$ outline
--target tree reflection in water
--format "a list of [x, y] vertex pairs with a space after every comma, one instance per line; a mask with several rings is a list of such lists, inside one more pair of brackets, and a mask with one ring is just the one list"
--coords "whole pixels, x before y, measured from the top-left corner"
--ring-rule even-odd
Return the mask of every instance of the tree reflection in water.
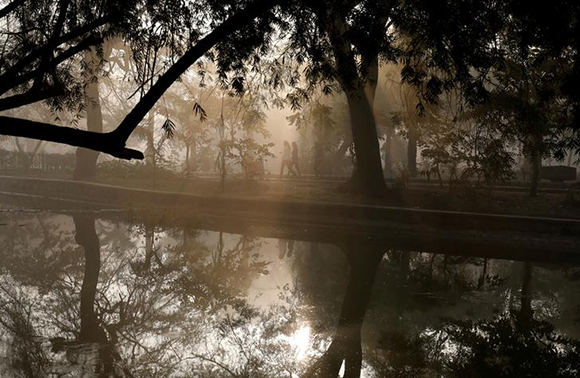
[[471, 321], [449, 320], [442, 331], [447, 334], [449, 344], [454, 351], [443, 359], [452, 376], [459, 377], [577, 377], [580, 373], [580, 342], [559, 333], [551, 323], [545, 320], [535, 319], [532, 304], [532, 279], [533, 267], [529, 261], [523, 264], [519, 309], [512, 309], [490, 321], [481, 320]]
[[306, 372], [305, 377], [337, 377], [344, 362], [344, 378], [360, 377], [362, 362], [361, 329], [371, 295], [376, 272], [383, 255], [382, 250], [371, 246], [364, 247], [364, 245], [349, 244], [341, 246], [347, 257], [349, 264], [349, 278], [336, 330], [331, 343], [324, 355]]
[[[3, 234], [0, 273], [0, 375], [9, 377], [82, 376], [123, 377], [192, 376], [231, 377], [411, 377], [562, 376], [575, 377], [580, 365], [575, 330], [578, 319], [577, 281], [574, 274], [562, 274], [560, 268], [516, 262], [399, 251], [358, 240], [331, 245], [293, 241], [291, 254], [288, 241], [279, 242], [261, 238], [176, 228], [164, 228], [151, 224], [129, 226], [122, 223], [97, 220], [90, 214], [75, 214], [72, 220], [63, 216], [22, 218], [8, 224], [12, 232]], [[283, 244], [284, 255], [277, 249]]]

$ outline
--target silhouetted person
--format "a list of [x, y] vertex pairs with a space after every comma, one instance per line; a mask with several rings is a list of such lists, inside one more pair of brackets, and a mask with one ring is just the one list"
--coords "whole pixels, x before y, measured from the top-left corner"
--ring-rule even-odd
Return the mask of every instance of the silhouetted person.
[[294, 245], [295, 241], [293, 240], [289, 240], [287, 246], [287, 257], [291, 257], [293, 253], [294, 249]]
[[279, 255], [279, 259], [283, 259], [285, 257], [287, 248], [287, 240], [283, 239], [279, 239], [278, 242]]
[[290, 147], [290, 145], [288, 141], [284, 141], [284, 147], [282, 155], [282, 160], [280, 172], [280, 176], [283, 176], [284, 171], [284, 167], [288, 167], [288, 173], [290, 173], [292, 169], [291, 167], [292, 165], [292, 153]]
[[297, 144], [294, 140], [292, 143], [291, 163], [289, 169], [289, 173], [296, 175], [296, 173], [294, 170], [295, 167], [298, 175], [299, 176], [301, 176], [300, 167], [299, 169], [298, 149]]
[[279, 259], [283, 259], [284, 257], [288, 257], [288, 258], [292, 256], [294, 249], [294, 245], [295, 241], [293, 240], [279, 239], [278, 241], [279, 255]]

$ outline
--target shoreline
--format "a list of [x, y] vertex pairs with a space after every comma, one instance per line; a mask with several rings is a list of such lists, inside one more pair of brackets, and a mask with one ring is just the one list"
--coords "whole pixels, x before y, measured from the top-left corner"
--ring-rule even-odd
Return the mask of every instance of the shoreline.
[[123, 218], [138, 222], [152, 222], [179, 227], [183, 226], [236, 233], [244, 233], [267, 237], [292, 238], [299, 240], [339, 244], [350, 242], [380, 244], [396, 249], [428, 250], [433, 252], [517, 259], [533, 258], [540, 261], [580, 261], [580, 220], [545, 217], [518, 216], [418, 209], [371, 205], [321, 202], [315, 203], [266, 199], [235, 198], [224, 196], [204, 196], [174, 192], [148, 190], [74, 181], [0, 176], [0, 196], [21, 206], [53, 207], [64, 213], [75, 209], [100, 211], [102, 215], [124, 213]]

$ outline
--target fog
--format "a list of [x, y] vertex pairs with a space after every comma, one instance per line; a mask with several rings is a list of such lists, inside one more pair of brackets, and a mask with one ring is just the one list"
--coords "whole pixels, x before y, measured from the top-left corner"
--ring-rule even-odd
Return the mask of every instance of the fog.
[[0, 377], [128, 377], [340, 378], [411, 377], [576, 377], [580, 369], [580, 180], [578, 4], [561, 0], [539, 6], [517, 2], [445, 1], [184, 1], [0, 0]]

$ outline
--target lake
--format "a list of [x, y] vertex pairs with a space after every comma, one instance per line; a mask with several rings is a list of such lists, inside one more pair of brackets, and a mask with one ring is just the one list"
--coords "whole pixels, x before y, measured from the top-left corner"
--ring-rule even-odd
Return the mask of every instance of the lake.
[[120, 214], [74, 210], [57, 212], [0, 205], [0, 377], [438, 377], [576, 377], [580, 368], [580, 260], [557, 261], [494, 259], [486, 256], [501, 256], [503, 251], [492, 251], [488, 254], [470, 253], [468, 245], [463, 253], [441, 251], [440, 242], [436, 249], [414, 250], [384, 241], [375, 244], [364, 235], [337, 235], [334, 243], [327, 233], [317, 241], [316, 231], [305, 238], [292, 238], [308, 229], [307, 223], [266, 233], [235, 234], [217, 224], [208, 230], [171, 225], [151, 219], [140, 222]]

